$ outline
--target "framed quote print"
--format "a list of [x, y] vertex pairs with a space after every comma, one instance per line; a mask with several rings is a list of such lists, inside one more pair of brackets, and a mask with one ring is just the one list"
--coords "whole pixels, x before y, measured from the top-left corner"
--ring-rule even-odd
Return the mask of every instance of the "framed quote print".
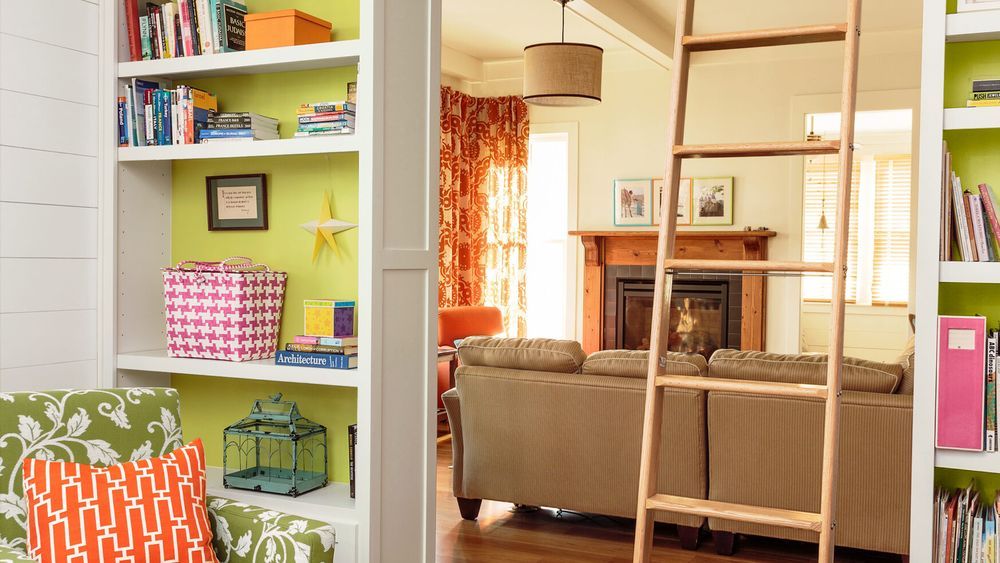
[[245, 175], [214, 176], [206, 178], [207, 191], [208, 229], [212, 231], [239, 230], [268, 230], [266, 174]]

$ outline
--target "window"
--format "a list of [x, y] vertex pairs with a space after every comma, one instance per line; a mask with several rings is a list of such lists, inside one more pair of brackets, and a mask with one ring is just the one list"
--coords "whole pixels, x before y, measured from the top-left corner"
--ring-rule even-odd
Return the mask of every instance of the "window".
[[[908, 109], [858, 113], [855, 141], [857, 146], [853, 164], [848, 255], [847, 300], [858, 305], [889, 304], [906, 304], [909, 295], [911, 163], [910, 145], [911, 113]], [[834, 156], [807, 157], [804, 168], [803, 238], [803, 260], [811, 262], [829, 262], [833, 260], [835, 219], [837, 202], [838, 158]], [[802, 282], [803, 299], [825, 301], [830, 299], [832, 288], [831, 276], [808, 276]], [[807, 127], [826, 139], [835, 138], [839, 129], [839, 114], [817, 114], [807, 116]], [[821, 217], [825, 217], [826, 228], [821, 228]]]
[[575, 308], [575, 241], [569, 237], [570, 217], [576, 213], [571, 207], [570, 172], [573, 140], [570, 132], [558, 132], [532, 133], [529, 138], [526, 289], [527, 295], [527, 337], [574, 338], [575, 320], [572, 313]]

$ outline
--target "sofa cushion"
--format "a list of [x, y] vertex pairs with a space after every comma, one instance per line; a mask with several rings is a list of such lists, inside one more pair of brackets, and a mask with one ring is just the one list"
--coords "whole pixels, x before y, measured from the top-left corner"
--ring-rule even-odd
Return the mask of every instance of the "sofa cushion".
[[[720, 378], [820, 385], [825, 384], [827, 371], [827, 356], [818, 354], [780, 354], [761, 352], [720, 349], [713, 354], [708, 364], [709, 376]], [[893, 393], [903, 376], [903, 366], [899, 364], [890, 364], [852, 358], [844, 358], [844, 369], [842, 375], [842, 389], [846, 391], [856, 391], [880, 393]]]
[[[582, 368], [583, 374], [642, 378], [646, 378], [648, 373], [648, 351], [630, 350], [607, 350], [593, 353], [585, 361]], [[707, 373], [707, 362], [703, 356], [696, 354], [685, 354], [669, 352], [667, 356], [666, 372], [671, 375], [702, 376]]]
[[72, 560], [104, 561], [113, 553], [115, 560], [144, 561], [183, 561], [193, 563], [216, 563], [206, 504], [206, 482], [204, 448], [200, 440], [160, 457], [127, 462], [107, 467], [96, 467], [76, 463], [32, 458], [24, 461], [24, 488], [28, 526], [28, 555], [43, 563], [59, 563]]
[[462, 365], [566, 373], [578, 373], [586, 357], [580, 344], [574, 341], [547, 339], [505, 338], [487, 337], [471, 337], [463, 340], [459, 347], [459, 358]]
[[895, 392], [899, 394], [912, 395], [914, 384], [914, 374], [915, 368], [914, 364], [915, 348], [915, 338], [912, 334], [907, 344], [896, 361], [903, 367], [903, 372], [901, 380]]

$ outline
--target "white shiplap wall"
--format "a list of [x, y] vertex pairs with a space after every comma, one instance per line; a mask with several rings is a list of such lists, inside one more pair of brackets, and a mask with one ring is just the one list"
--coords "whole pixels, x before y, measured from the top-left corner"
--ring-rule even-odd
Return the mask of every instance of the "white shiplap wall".
[[98, 112], [98, 8], [96, 0], [0, 0], [0, 390], [8, 391], [97, 386], [97, 354]]

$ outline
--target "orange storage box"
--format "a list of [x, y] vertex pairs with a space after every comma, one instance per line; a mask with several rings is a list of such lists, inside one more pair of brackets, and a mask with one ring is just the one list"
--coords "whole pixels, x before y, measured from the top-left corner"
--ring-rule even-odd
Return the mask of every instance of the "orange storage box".
[[246, 50], [301, 45], [327, 42], [331, 40], [332, 23], [294, 9], [288, 9], [263, 13], [248, 14], [245, 18], [246, 28]]

